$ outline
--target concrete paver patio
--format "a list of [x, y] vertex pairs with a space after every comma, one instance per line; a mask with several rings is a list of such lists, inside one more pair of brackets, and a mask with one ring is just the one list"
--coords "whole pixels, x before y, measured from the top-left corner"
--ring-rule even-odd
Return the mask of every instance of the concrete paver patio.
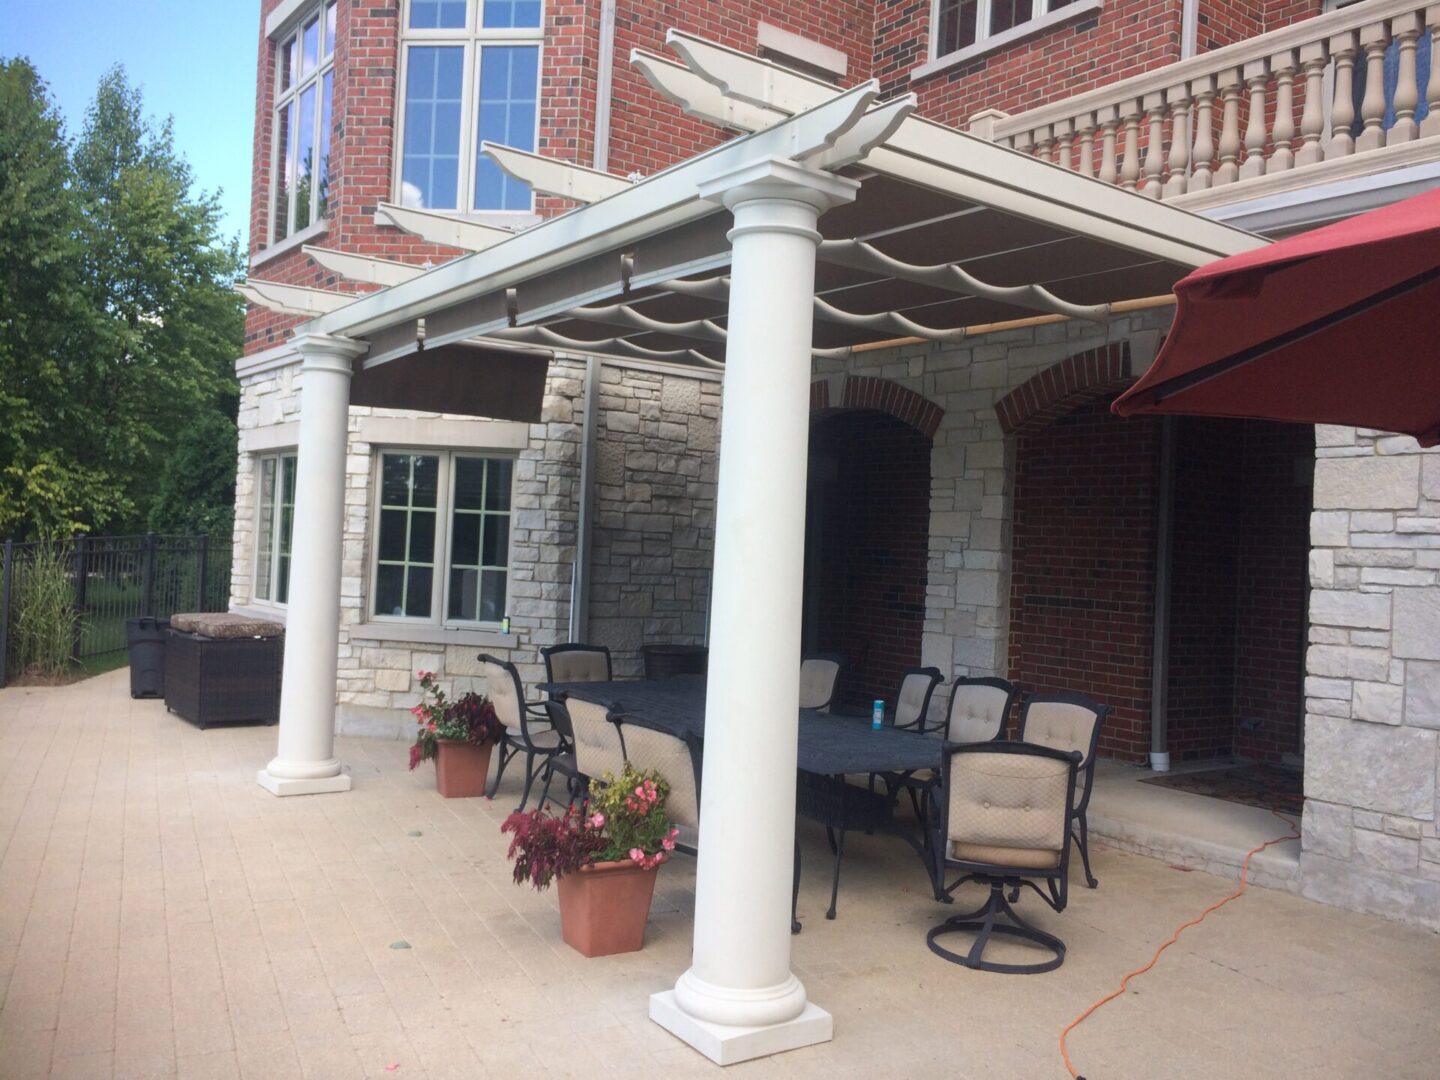
[[[124, 670], [63, 688], [0, 690], [0, 1077], [512, 1077], [719, 1075], [720, 1071], [646, 1018], [648, 994], [669, 987], [688, 962], [694, 862], [680, 857], [663, 870], [643, 952], [587, 961], [561, 943], [555, 896], [512, 886], [499, 824], [519, 791], [509, 780], [497, 801], [440, 799], [429, 768], [408, 773], [403, 743], [341, 737], [337, 751], [356, 779], [352, 793], [276, 800], [254, 782], [274, 748], [274, 728], [196, 730], [153, 701], [131, 701]], [[954, 1077], [1065, 1077], [1056, 1046], [1063, 1025], [1151, 954], [1173, 928], [1233, 887], [1223, 879], [1097, 846], [1098, 891], [1077, 888], [1060, 916], [1028, 896], [1019, 910], [1069, 943], [1063, 968], [1035, 978], [969, 972], [929, 954], [923, 933], [949, 911], [932, 900], [915, 856], [895, 838], [855, 836], [847, 845], [838, 921], [827, 923], [828, 855], [819, 829], [802, 827], [808, 862], [799, 905], [806, 930], [794, 940], [795, 967], [813, 999], [835, 1015], [834, 1042], [731, 1068], [737, 1076], [944, 1075]], [[1434, 1077], [1440, 1049], [1440, 936], [1255, 888], [1185, 936], [1147, 976], [1071, 1035], [1072, 1058], [1091, 1077]]]

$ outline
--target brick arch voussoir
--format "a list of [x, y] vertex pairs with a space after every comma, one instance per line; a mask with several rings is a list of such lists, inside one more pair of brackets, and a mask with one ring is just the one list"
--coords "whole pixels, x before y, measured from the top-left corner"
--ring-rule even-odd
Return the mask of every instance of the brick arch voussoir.
[[830, 379], [819, 379], [811, 383], [810, 410], [814, 419], [849, 410], [867, 409], [881, 412], [900, 420], [929, 439], [933, 439], [944, 416], [944, 410], [934, 402], [892, 380], [868, 376], [844, 375], [837, 390]]
[[1135, 380], [1130, 370], [1129, 343], [1118, 342], [1077, 353], [1041, 371], [997, 401], [995, 411], [1003, 432], [1008, 435], [1042, 427], [1086, 404], [1114, 395]]

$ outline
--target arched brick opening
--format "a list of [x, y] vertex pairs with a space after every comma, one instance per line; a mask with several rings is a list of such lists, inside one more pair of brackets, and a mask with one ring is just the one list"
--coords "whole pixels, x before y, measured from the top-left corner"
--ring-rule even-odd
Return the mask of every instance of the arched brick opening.
[[1135, 380], [1130, 370], [1130, 352], [1127, 341], [1098, 347], [1075, 354], [1040, 372], [996, 402], [995, 409], [1003, 432], [1009, 435], [1045, 426], [1060, 417], [1092, 402], [1110, 397]]
[[844, 375], [834, 379], [822, 379], [812, 382], [810, 406], [813, 420], [838, 410], [867, 409], [886, 414], [912, 427], [928, 440], [933, 438], [943, 418], [944, 410], [938, 405], [921, 395], [891, 380], [868, 376]]

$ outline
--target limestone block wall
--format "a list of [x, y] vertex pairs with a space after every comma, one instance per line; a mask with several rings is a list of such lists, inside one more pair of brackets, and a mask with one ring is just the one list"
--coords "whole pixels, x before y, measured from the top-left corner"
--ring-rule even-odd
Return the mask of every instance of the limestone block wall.
[[[526, 425], [454, 416], [354, 407], [350, 410], [344, 521], [337, 699], [340, 731], [409, 738], [412, 722], [406, 710], [418, 700], [417, 670], [435, 670], [451, 693], [482, 689], [475, 657], [482, 651], [515, 661], [527, 686], [544, 677], [539, 648], [567, 639], [579, 513], [585, 361], [564, 357], [552, 360], [540, 423]], [[710, 551], [713, 546], [714, 454], [719, 408], [719, 382], [607, 366], [601, 368], [602, 403], [597, 425], [596, 516], [593, 535], [597, 554], [591, 637], [618, 649], [617, 666], [637, 671], [642, 640], [698, 640], [702, 634]], [[375, 450], [392, 446], [503, 450], [517, 455], [511, 522], [510, 633], [401, 626], [367, 620]], [[296, 447], [303, 378], [296, 362], [246, 374], [242, 364], [232, 608], [285, 614], [254, 599], [257, 455]], [[617, 452], [623, 465], [618, 483], [608, 482]]]
[[1437, 831], [1440, 785], [1440, 453], [1419, 450], [1413, 439], [1351, 428], [1318, 427], [1310, 560], [1311, 596], [1306, 688], [1305, 779], [1302, 891], [1314, 899], [1440, 927], [1440, 835]]

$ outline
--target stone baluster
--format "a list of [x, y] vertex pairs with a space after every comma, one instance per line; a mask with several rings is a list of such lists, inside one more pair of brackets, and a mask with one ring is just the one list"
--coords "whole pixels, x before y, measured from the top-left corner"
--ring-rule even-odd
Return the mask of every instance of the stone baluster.
[[1230, 68], [1221, 72], [1218, 77], [1222, 107], [1222, 124], [1219, 145], [1219, 164], [1215, 172], [1214, 187], [1236, 182], [1238, 176], [1238, 159], [1240, 147], [1239, 124], [1239, 102], [1241, 86], [1241, 73], [1239, 68]]
[[1275, 117], [1271, 132], [1272, 150], [1266, 169], [1267, 173], [1288, 171], [1295, 164], [1292, 144], [1295, 134], [1293, 87], [1296, 70], [1296, 54], [1293, 49], [1270, 57], [1270, 68], [1275, 80]]
[[1144, 96], [1144, 107], [1148, 120], [1147, 144], [1145, 153], [1143, 194], [1158, 200], [1162, 195], [1162, 182], [1165, 163], [1164, 125], [1165, 113], [1165, 95], [1161, 92], [1155, 92]]
[[1355, 32], [1350, 31], [1330, 37], [1328, 45], [1334, 64], [1334, 93], [1331, 114], [1331, 136], [1324, 152], [1327, 160], [1348, 156], [1354, 152], [1353, 124], [1355, 119], [1353, 74], [1359, 42]]
[[[1394, 123], [1386, 134], [1386, 145], [1396, 145], [1418, 138], [1419, 127], [1414, 117], [1420, 100], [1417, 78], [1417, 45], [1422, 29], [1420, 12], [1413, 12], [1394, 17], [1390, 23], [1391, 34], [1398, 42], [1397, 81], [1393, 99]], [[1432, 70], [1434, 61], [1432, 52]]]
[[1361, 103], [1361, 117], [1364, 126], [1357, 139], [1355, 146], [1356, 152], [1363, 152], [1384, 146], [1385, 138], [1382, 125], [1386, 105], [1384, 87], [1384, 57], [1389, 41], [1388, 27], [1383, 23], [1375, 23], [1363, 27], [1360, 32], [1360, 43], [1365, 55], [1366, 71], [1366, 84], [1364, 96]]
[[1013, 137], [1012, 146], [1016, 151], [1031, 155], [1034, 153], [1032, 134], [1028, 129], [1015, 134]]
[[1139, 127], [1141, 112], [1139, 99], [1130, 99], [1122, 104], [1120, 109], [1124, 126], [1124, 141], [1120, 172], [1121, 186], [1132, 191], [1136, 190], [1140, 174], [1139, 145]]
[[1303, 166], [1319, 162], [1323, 156], [1321, 141], [1324, 126], [1323, 93], [1323, 79], [1328, 60], [1324, 42], [1313, 42], [1301, 47], [1299, 57], [1305, 80], [1304, 100], [1301, 121], [1301, 145], [1295, 156], [1295, 166]]
[[1094, 112], [1087, 112], [1076, 120], [1078, 131], [1078, 170], [1082, 176], [1092, 177], [1095, 175], [1094, 150], [1094, 139], [1096, 127]]
[[1193, 157], [1193, 170], [1188, 183], [1188, 190], [1195, 191], [1208, 189], [1211, 185], [1215, 148], [1213, 128], [1213, 110], [1215, 94], [1215, 80], [1213, 76], [1205, 76], [1191, 82], [1190, 90], [1195, 102], [1195, 133]]
[[1162, 194], [1165, 199], [1185, 193], [1188, 187], [1190, 156], [1190, 116], [1191, 102], [1188, 85], [1184, 84], [1165, 91], [1171, 119], [1170, 148], [1168, 159], [1168, 176]]
[[1046, 162], [1053, 162], [1053, 150], [1055, 142], [1051, 126], [1047, 125], [1036, 130], [1036, 141], [1035, 156], [1039, 159]]
[[1052, 128], [1055, 138], [1057, 149], [1057, 164], [1068, 170], [1074, 170], [1072, 149], [1074, 136], [1074, 123], [1070, 120], [1062, 120], [1054, 124]]
[[1257, 60], [1246, 64], [1244, 68], [1245, 81], [1249, 94], [1249, 106], [1244, 141], [1246, 152], [1239, 171], [1239, 178], [1243, 180], [1264, 175], [1266, 170], [1265, 147], [1267, 139], [1266, 108], [1266, 91], [1269, 79], [1268, 64], [1266, 60]]
[[1096, 110], [1096, 120], [1101, 132], [1101, 159], [1098, 178], [1107, 184], [1116, 184], [1118, 177], [1116, 158], [1116, 152], [1118, 116], [1116, 106], [1103, 106]]
[[1440, 135], [1440, 3], [1427, 8], [1425, 14], [1426, 24], [1431, 37], [1430, 66], [1426, 97], [1428, 113], [1421, 124], [1419, 133], [1421, 138]]

